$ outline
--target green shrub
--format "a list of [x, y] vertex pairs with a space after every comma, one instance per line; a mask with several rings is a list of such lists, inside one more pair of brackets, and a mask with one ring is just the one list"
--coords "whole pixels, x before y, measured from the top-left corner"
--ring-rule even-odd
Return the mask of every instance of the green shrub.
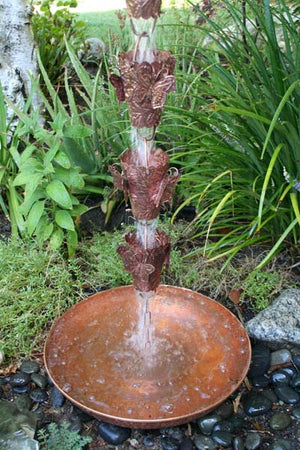
[[77, 15], [69, 10], [77, 6], [77, 0], [33, 0], [33, 4], [35, 8], [33, 16], [31, 20], [35, 41], [37, 43], [40, 55], [44, 66], [52, 83], [57, 84], [63, 74], [65, 65], [68, 59], [68, 55], [65, 44], [64, 35], [77, 50], [83, 41], [86, 26], [85, 22], [76, 20]]
[[[233, 23], [228, 30], [216, 21], [208, 19], [208, 24], [204, 29], [210, 41], [190, 57], [190, 72], [181, 75], [185, 81], [186, 93], [180, 91], [166, 108], [166, 124], [160, 128], [162, 142], [166, 142], [165, 135], [178, 146], [173, 151], [172, 161], [183, 167], [184, 172], [181, 181], [181, 193], [185, 199], [180, 208], [191, 202], [197, 207], [197, 215], [192, 232], [194, 238], [203, 238], [203, 244], [196, 250], [211, 260], [224, 256], [231, 258], [243, 247], [260, 242], [273, 247], [258, 268], [265, 264], [287, 243], [297, 245], [300, 236], [299, 187], [300, 175], [299, 148], [300, 128], [299, 118], [300, 86], [299, 70], [300, 64], [300, 43], [297, 27], [284, 0], [280, 0], [273, 7], [268, 0], [263, 3], [247, 0], [247, 16], [250, 23], [244, 24], [242, 9], [228, 1], [224, 1]], [[179, 109], [179, 100], [184, 105]]]

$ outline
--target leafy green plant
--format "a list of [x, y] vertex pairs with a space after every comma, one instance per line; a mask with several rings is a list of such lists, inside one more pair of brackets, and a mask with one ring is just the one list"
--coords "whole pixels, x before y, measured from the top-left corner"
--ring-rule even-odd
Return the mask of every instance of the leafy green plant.
[[42, 62], [52, 83], [57, 84], [64, 72], [64, 67], [68, 59], [68, 55], [65, 44], [64, 35], [77, 50], [84, 39], [86, 26], [85, 22], [76, 20], [76, 14], [71, 12], [71, 8], [77, 7], [77, 0], [33, 0], [33, 5], [35, 6], [34, 13], [31, 20], [35, 41], [37, 43]]
[[[120, 121], [116, 112], [116, 101], [111, 92], [103, 86], [104, 81], [100, 79], [100, 69], [95, 79], [91, 78], [79, 61], [71, 47], [66, 43], [70, 58], [82, 84], [81, 88], [76, 91], [77, 98], [69, 85], [67, 73], [65, 73], [64, 85], [69, 105], [64, 105], [53, 86], [39, 57], [40, 68], [51, 101], [49, 101], [34, 79], [33, 82], [43, 101], [49, 117], [45, 127], [41, 127], [36, 111], [24, 112], [7, 100], [20, 120], [17, 136], [22, 143], [22, 152], [14, 151], [15, 162], [19, 172], [12, 183], [13, 187], [22, 187], [24, 198], [18, 210], [24, 221], [24, 233], [30, 236], [36, 236], [40, 243], [49, 241], [51, 250], [58, 249], [66, 240], [69, 256], [73, 256], [77, 246], [78, 237], [76, 227], [79, 216], [88, 208], [79, 201], [81, 195], [97, 194], [103, 195], [104, 201], [103, 208], [108, 219], [117, 200], [113, 194], [112, 177], [108, 173], [108, 164], [113, 162], [114, 152], [123, 150], [122, 136], [119, 132]], [[80, 99], [84, 102], [84, 107], [76, 106]], [[110, 194], [106, 191], [111, 185]]]
[[87, 436], [81, 436], [78, 432], [69, 430], [70, 424], [66, 422], [61, 423], [60, 426], [53, 422], [49, 424], [49, 425], [47, 430], [43, 429], [39, 430], [38, 434], [38, 438], [41, 443], [41, 448], [44, 450], [80, 450], [85, 447], [88, 443], [92, 442], [91, 437]]
[[244, 290], [242, 294], [241, 300], [245, 300], [245, 299], [250, 297], [251, 303], [256, 311], [259, 311], [268, 307], [272, 298], [274, 294], [278, 293], [281, 287], [281, 278], [279, 273], [275, 272], [270, 272], [261, 270], [251, 272], [247, 278], [244, 284]]
[[[263, 267], [287, 242], [296, 245], [299, 240], [299, 191], [300, 169], [298, 146], [300, 131], [298, 104], [300, 100], [299, 59], [300, 42], [297, 27], [284, 0], [273, 6], [266, 0], [262, 6], [251, 0], [247, 2], [252, 32], [243, 21], [242, 10], [226, 0], [225, 4], [233, 23], [230, 32], [220, 24], [207, 18], [208, 24], [205, 30], [212, 44], [191, 55], [190, 72], [183, 75], [190, 101], [182, 103], [189, 108], [178, 109], [178, 103], [167, 105], [168, 125], [162, 132], [169, 131], [168, 137], [171, 141], [174, 135], [176, 144], [181, 139], [180, 147], [175, 149], [172, 160], [184, 168], [181, 192], [187, 197], [176, 213], [186, 204], [193, 203], [197, 209], [197, 217], [193, 224], [198, 231], [192, 230], [193, 237], [202, 240], [203, 244], [195, 251], [205, 255], [211, 260], [224, 256], [228, 256], [227, 263], [241, 248], [255, 243], [262, 242], [274, 245], [258, 267]], [[177, 131], [175, 135], [172, 120], [177, 120]], [[280, 33], [283, 37], [283, 43], [277, 41]]]

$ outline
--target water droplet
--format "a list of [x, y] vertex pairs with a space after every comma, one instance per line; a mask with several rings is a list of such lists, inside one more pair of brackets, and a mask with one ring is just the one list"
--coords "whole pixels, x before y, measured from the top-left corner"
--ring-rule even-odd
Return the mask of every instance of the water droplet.
[[243, 349], [239, 352], [242, 354], [245, 354], [246, 353], [245, 349]]
[[89, 400], [92, 401], [96, 400], [95, 399], [95, 397], [96, 396], [93, 395], [89, 396]]
[[183, 389], [185, 392], [188, 388], [186, 385], [183, 385]]
[[135, 383], [131, 386], [135, 388], [140, 388], [141, 384], [139, 383]]
[[170, 403], [171, 404], [166, 404], [161, 406], [160, 409], [160, 411], [164, 412], [171, 413], [174, 411], [174, 405]]
[[105, 379], [103, 378], [100, 378], [96, 379], [96, 382], [102, 384], [106, 383], [105, 382]]
[[66, 361], [62, 360], [64, 361], [61, 361], [61, 365], [66, 365]]
[[67, 393], [71, 391], [72, 387], [69, 383], [65, 383], [62, 387], [62, 390]]
[[130, 408], [128, 408], [127, 411], [128, 414], [132, 414], [132, 409]]
[[189, 402], [192, 400], [188, 397], [186, 397], [186, 401]]

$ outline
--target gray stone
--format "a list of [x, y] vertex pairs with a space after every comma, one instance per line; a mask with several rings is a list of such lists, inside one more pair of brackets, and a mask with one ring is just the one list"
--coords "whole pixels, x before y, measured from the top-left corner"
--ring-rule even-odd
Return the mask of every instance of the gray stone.
[[213, 441], [222, 446], [226, 448], [227, 447], [231, 446], [232, 441], [233, 437], [231, 433], [230, 432], [222, 431], [215, 431], [212, 433], [212, 437]]
[[43, 388], [45, 388], [47, 386], [48, 382], [46, 377], [38, 373], [34, 373], [31, 375], [31, 379], [38, 387]]
[[243, 439], [241, 437], [237, 436], [235, 438], [234, 436], [233, 443], [233, 450], [244, 450], [245, 447], [244, 446]]
[[30, 379], [30, 377], [28, 374], [20, 372], [18, 372], [10, 376], [10, 382], [11, 386], [16, 387], [21, 387], [25, 386], [29, 383]]
[[272, 401], [262, 395], [261, 395], [257, 393], [250, 393], [246, 398], [244, 402], [244, 409], [247, 415], [251, 416], [252, 417], [257, 416], [263, 414], [267, 412], [271, 409], [272, 405]]
[[180, 443], [179, 450], [193, 450], [193, 443], [191, 439], [190, 438], [186, 438]]
[[293, 447], [290, 441], [282, 439], [278, 439], [273, 442], [270, 447], [270, 450], [293, 450]]
[[287, 386], [282, 386], [275, 388], [276, 395], [277, 395], [279, 399], [288, 404], [294, 404], [298, 403], [300, 399], [300, 395], [293, 389]]
[[275, 343], [288, 343], [300, 345], [300, 289], [291, 288], [282, 292], [280, 296], [271, 304], [271, 306], [262, 311], [245, 325], [250, 336], [259, 340]]
[[248, 450], [254, 450], [259, 449], [262, 441], [260, 434], [255, 432], [250, 432], [252, 433], [247, 433], [245, 441], [245, 448]]
[[291, 361], [292, 360], [292, 356], [291, 352], [287, 349], [281, 349], [271, 353], [271, 358], [270, 365], [273, 366], [284, 364], [285, 364]]
[[197, 450], [215, 450], [217, 446], [210, 437], [198, 434], [198, 435], [195, 436], [194, 441], [195, 446]]
[[214, 413], [220, 416], [222, 420], [223, 419], [226, 419], [230, 417], [233, 413], [234, 409], [233, 410], [233, 405], [231, 401], [226, 401], [214, 410]]
[[20, 370], [24, 373], [30, 374], [39, 372], [40, 368], [38, 363], [35, 361], [33, 361], [27, 360], [23, 362], [20, 367]]
[[13, 403], [5, 401], [0, 400], [0, 439], [12, 439], [14, 438], [13, 434], [22, 430], [23, 430], [30, 439], [33, 439], [35, 432], [37, 419], [34, 414], [28, 411], [20, 411]]
[[207, 416], [205, 416], [197, 420], [197, 423], [202, 433], [207, 436], [211, 435], [212, 432], [214, 427], [217, 423], [221, 421], [221, 417], [217, 414], [211, 414]]
[[179, 446], [179, 442], [173, 438], [171, 437], [161, 437], [161, 446], [163, 450], [178, 450]]
[[287, 414], [283, 412], [276, 412], [271, 418], [270, 423], [270, 427], [274, 430], [280, 430], [278, 431], [285, 430], [291, 423], [291, 417]]
[[279, 370], [274, 372], [271, 374], [271, 380], [273, 384], [273, 385], [278, 386], [287, 385], [290, 383], [291, 377], [286, 373], [283, 371]]
[[293, 417], [299, 420], [300, 420], [300, 407], [296, 407], [298, 408], [294, 408], [292, 413]]
[[80, 48], [77, 54], [78, 54], [78, 58], [83, 62], [95, 62], [101, 60], [105, 51], [105, 46], [104, 42], [97, 38], [93, 37], [86, 39], [83, 44], [81, 44]]
[[7, 434], [0, 434], [0, 449], [11, 450], [39, 450], [39, 442], [27, 436], [23, 430], [20, 430], [13, 433]]
[[131, 434], [131, 430], [128, 428], [119, 427], [119, 426], [111, 424], [104, 422], [99, 422], [98, 427], [98, 432], [99, 434], [108, 444], [115, 445], [115, 446], [120, 445], [129, 438]]

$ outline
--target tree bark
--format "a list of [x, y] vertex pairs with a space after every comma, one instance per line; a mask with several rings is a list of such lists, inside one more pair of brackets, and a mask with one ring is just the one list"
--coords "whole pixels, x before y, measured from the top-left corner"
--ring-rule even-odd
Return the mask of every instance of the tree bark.
[[[31, 7], [27, 4], [26, 0], [0, 0], [0, 81], [5, 96], [15, 104], [22, 108], [29, 94], [31, 85], [30, 74], [36, 79], [37, 75], [37, 62], [33, 36], [30, 27]], [[32, 106], [38, 108], [39, 104], [38, 94], [34, 94], [32, 101]], [[13, 116], [13, 112], [9, 107], [7, 121], [10, 121]]]

